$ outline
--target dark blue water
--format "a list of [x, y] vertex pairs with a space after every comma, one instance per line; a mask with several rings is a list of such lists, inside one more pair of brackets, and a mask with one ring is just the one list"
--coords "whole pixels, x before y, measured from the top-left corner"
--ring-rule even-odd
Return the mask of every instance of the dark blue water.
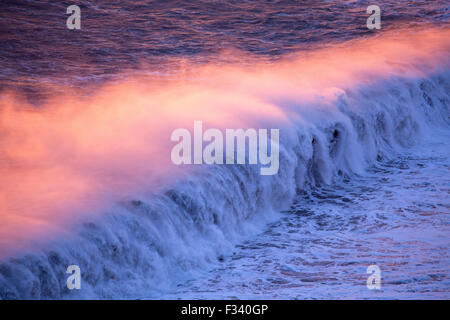
[[0, 3], [0, 89], [20, 87], [29, 97], [37, 97], [43, 94], [42, 84], [62, 83], [76, 87], [103, 82], [129, 70], [139, 70], [142, 63], [150, 66], [150, 70], [166, 72], [177, 59], [185, 58], [192, 62], [201, 63], [217, 58], [217, 54], [227, 50], [236, 49], [264, 59], [275, 59], [284, 54], [317, 46], [354, 38], [374, 36], [401, 27], [433, 24], [442, 26], [449, 22], [449, 1], [383, 1], [379, 3], [382, 11], [382, 30], [374, 32], [366, 28], [366, 6], [375, 3], [368, 1], [244, 1], [240, 0], [220, 1], [203, 0], [197, 1], [129, 1], [125, 0], [75, 1], [81, 8], [82, 30], [68, 30], [66, 26], [66, 9], [74, 1], [24, 0], [5, 0]]

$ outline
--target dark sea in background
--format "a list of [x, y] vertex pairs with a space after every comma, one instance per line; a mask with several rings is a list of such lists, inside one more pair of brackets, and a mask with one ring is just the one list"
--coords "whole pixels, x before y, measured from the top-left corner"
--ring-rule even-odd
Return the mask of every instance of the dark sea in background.
[[[101, 83], [129, 70], [138, 71], [143, 61], [155, 73], [170, 73], [172, 59], [184, 58], [196, 63], [204, 63], [213, 59], [218, 65], [217, 54], [230, 49], [237, 49], [270, 61], [288, 53], [356, 38], [373, 36], [380, 34], [367, 29], [366, 24], [367, 15], [366, 8], [374, 1], [268, 1], [263, 0], [245, 1], [239, 0], [221, 1], [211, 0], [181, 1], [129, 1], [103, 0], [93, 1], [3, 0], [0, 4], [0, 89], [20, 87], [32, 99], [38, 99], [43, 93], [40, 86], [43, 82], [63, 84], [76, 87]], [[447, 24], [450, 17], [448, 1], [427, 1], [389, 0], [379, 2], [382, 12], [382, 32], [405, 26], [411, 27]], [[66, 24], [66, 8], [75, 2], [81, 9], [81, 30], [68, 31]]]

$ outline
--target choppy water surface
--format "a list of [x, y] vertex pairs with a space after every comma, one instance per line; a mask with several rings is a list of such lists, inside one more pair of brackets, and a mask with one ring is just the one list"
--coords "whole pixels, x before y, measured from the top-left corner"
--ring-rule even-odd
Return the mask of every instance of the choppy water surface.
[[[450, 151], [448, 147], [449, 133], [436, 131], [429, 141], [414, 151], [404, 152], [397, 160], [380, 162], [369, 170], [368, 175], [330, 187], [325, 187], [299, 194], [292, 209], [284, 214], [283, 218], [257, 237], [236, 246], [235, 252], [201, 278], [180, 284], [176, 291], [162, 297], [170, 299], [184, 298], [201, 299], [408, 299], [450, 299], [450, 251], [450, 219]], [[366, 288], [367, 266], [377, 264], [381, 270], [381, 290], [370, 290]]]
[[[366, 26], [366, 9], [373, 1], [354, 0], [344, 1], [291, 1], [287, 0], [271, 1], [202, 0], [198, 1], [129, 1], [125, 0], [107, 1], [76, 0], [81, 9], [82, 27], [77, 32], [66, 29], [66, 8], [73, 2], [40, 0], [7, 0], [0, 2], [0, 88], [21, 88], [32, 98], [42, 96], [42, 85], [61, 84], [77, 87], [100, 83], [126, 71], [140, 71], [144, 64], [146, 72], [169, 73], [179, 63], [179, 59], [187, 59], [191, 62], [202, 63], [213, 59], [217, 64], [217, 53], [236, 49], [266, 59], [273, 59], [285, 54], [318, 45], [377, 35], [383, 32], [400, 28], [433, 25], [444, 25], [448, 23], [449, 7], [448, 1], [401, 1], [391, 0], [378, 3], [382, 10], [382, 30], [378, 32], [369, 31]], [[226, 59], [234, 59], [232, 54]]]

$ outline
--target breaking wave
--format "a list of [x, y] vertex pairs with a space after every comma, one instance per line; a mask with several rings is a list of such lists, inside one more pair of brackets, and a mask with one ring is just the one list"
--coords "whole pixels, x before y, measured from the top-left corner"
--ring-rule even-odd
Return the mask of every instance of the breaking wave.
[[[247, 69], [235, 66], [203, 67], [174, 84], [156, 83], [149, 85], [123, 83], [105, 87], [97, 96], [77, 102], [66, 97], [49, 102], [59, 108], [45, 107], [39, 110], [16, 110], [24, 103], [11, 95], [4, 95], [1, 109], [3, 129], [0, 133], [0, 148], [5, 151], [0, 170], [4, 178], [0, 184], [0, 249], [2, 260], [0, 267], [0, 299], [136, 298], [154, 296], [221, 259], [231, 251], [235, 243], [263, 229], [267, 223], [279, 218], [279, 212], [289, 207], [297, 191], [365, 174], [365, 169], [374, 162], [395, 157], [397, 150], [414, 146], [434, 126], [450, 127], [450, 71], [447, 59], [450, 44], [447, 30], [436, 30], [411, 34], [356, 41], [279, 62]], [[261, 177], [258, 165], [229, 165], [176, 167], [170, 164], [170, 132], [179, 127], [191, 128], [193, 120], [201, 120], [215, 128], [280, 127], [280, 163], [278, 175]], [[82, 290], [68, 290], [66, 268], [72, 264], [81, 266]], [[21, 142], [21, 149], [12, 148]], [[425, 43], [420, 49], [415, 43]]]

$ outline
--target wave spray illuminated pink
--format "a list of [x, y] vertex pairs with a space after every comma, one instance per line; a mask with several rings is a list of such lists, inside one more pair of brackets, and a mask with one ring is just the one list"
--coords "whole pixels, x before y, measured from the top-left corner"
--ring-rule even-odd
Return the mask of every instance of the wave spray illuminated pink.
[[51, 97], [42, 107], [28, 105], [13, 92], [3, 92], [0, 102], [0, 256], [4, 258], [24, 250], [29, 250], [42, 241], [72, 236], [71, 230], [79, 223], [100, 217], [117, 203], [131, 199], [137, 194], [156, 194], [188, 176], [195, 166], [173, 166], [170, 156], [170, 134], [175, 128], [191, 127], [194, 120], [201, 120], [207, 128], [262, 128], [275, 127], [288, 132], [295, 131], [293, 121], [311, 122], [318, 118], [316, 111], [333, 113], [338, 96], [346, 91], [374, 85], [393, 76], [413, 79], [427, 76], [447, 66], [450, 49], [450, 31], [445, 28], [425, 31], [404, 31], [368, 40], [351, 41], [324, 49], [287, 57], [276, 63], [255, 62], [252, 66], [227, 65], [217, 66], [211, 64], [180, 74], [177, 80], [161, 81], [129, 75], [122, 82], [106, 85], [90, 97], [82, 97], [77, 93], [68, 93], [63, 96]]

